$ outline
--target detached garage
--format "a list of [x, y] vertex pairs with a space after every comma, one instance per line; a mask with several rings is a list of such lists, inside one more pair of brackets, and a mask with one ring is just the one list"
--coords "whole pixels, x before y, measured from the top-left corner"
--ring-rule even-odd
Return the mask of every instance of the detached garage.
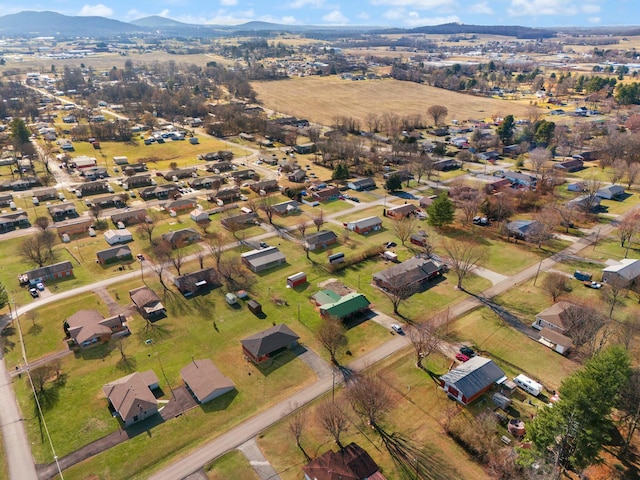
[[202, 404], [206, 403], [235, 389], [235, 385], [233, 381], [224, 375], [214, 364], [210, 359], [198, 359], [191, 362], [181, 370], [181, 376], [187, 388], [198, 402]]
[[307, 277], [305, 273], [303, 272], [299, 272], [295, 274], [288, 277], [287, 278], [287, 286], [291, 288], [294, 288], [307, 282]]

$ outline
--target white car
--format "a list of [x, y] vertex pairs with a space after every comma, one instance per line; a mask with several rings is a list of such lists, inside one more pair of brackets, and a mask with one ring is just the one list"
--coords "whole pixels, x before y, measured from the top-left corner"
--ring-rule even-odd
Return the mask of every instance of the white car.
[[401, 326], [397, 324], [392, 324], [391, 326], [392, 330], [401, 335], [404, 335], [404, 332]]

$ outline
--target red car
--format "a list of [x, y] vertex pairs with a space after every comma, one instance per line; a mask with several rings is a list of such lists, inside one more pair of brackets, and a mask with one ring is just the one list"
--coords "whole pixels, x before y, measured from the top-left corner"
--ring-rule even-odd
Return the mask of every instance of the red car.
[[457, 353], [455, 356], [456, 360], [460, 361], [461, 362], [467, 362], [469, 359], [469, 357], [461, 353]]

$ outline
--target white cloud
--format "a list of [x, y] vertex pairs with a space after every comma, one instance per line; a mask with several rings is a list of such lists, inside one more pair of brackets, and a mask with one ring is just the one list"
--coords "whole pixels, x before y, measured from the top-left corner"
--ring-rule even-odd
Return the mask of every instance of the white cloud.
[[357, 17], [360, 19], [365, 20], [369, 20], [371, 18], [369, 14], [365, 12], [362, 12], [357, 15]]
[[573, 0], [511, 0], [511, 4], [508, 10], [509, 15], [514, 16], [539, 16], [543, 15], [548, 16], [571, 16], [576, 15], [580, 10]]
[[79, 16], [94, 16], [111, 17], [114, 13], [112, 9], [102, 4], [95, 5], [84, 5], [81, 9], [77, 14]]
[[140, 10], [132, 9], [126, 13], [125, 17], [124, 17], [126, 21], [129, 21], [147, 17], [152, 15], [156, 15], [162, 17], [169, 18], [170, 13], [170, 9], [165, 9], [158, 13], [149, 13], [138, 11]]
[[233, 6], [237, 5], [237, 0], [220, 0], [220, 4], [224, 6]]
[[322, 19], [324, 22], [336, 25], [343, 25], [348, 23], [348, 18], [343, 15], [339, 10], [334, 10], [329, 13], [323, 16]]
[[281, 17], [276, 17], [269, 15], [256, 15], [253, 9], [238, 11], [229, 11], [221, 8], [210, 17], [185, 15], [171, 17], [177, 20], [185, 23], [215, 25], [237, 25], [253, 21], [261, 21], [289, 25], [300, 24], [301, 22], [293, 16], [289, 15]]
[[387, 10], [382, 17], [394, 23], [400, 23], [408, 27], [413, 27], [429, 25], [437, 25], [449, 23], [457, 23], [461, 22], [460, 18], [456, 15], [431, 17], [427, 16], [423, 18], [417, 11], [408, 11], [403, 8], [392, 10]]
[[494, 13], [491, 7], [489, 6], [487, 1], [483, 1], [470, 5], [467, 10], [469, 13], [478, 14], [490, 15]]
[[590, 23], [595, 24], [599, 24], [601, 22], [601, 18], [599, 17], [590, 17], [587, 19]]
[[581, 11], [586, 14], [593, 14], [598, 13], [602, 10], [601, 9], [600, 5], [592, 4], [585, 4], [581, 6]]
[[371, 0], [372, 5], [380, 5], [412, 8], [422, 10], [427, 10], [439, 8], [440, 9], [453, 9], [456, 5], [456, 0]]
[[319, 8], [324, 6], [325, 0], [294, 0], [286, 6], [296, 9], [308, 7]]

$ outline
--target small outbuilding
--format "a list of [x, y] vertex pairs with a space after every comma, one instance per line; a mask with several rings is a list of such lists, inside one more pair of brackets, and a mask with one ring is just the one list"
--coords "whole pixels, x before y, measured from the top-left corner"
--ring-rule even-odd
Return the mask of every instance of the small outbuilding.
[[255, 315], [261, 315], [263, 314], [262, 309], [262, 307], [260, 303], [253, 299], [247, 303], [247, 305], [248, 309]]
[[294, 288], [307, 282], [307, 278], [306, 273], [302, 272], [299, 272], [295, 274], [288, 277], [287, 278], [287, 286], [291, 288]]

